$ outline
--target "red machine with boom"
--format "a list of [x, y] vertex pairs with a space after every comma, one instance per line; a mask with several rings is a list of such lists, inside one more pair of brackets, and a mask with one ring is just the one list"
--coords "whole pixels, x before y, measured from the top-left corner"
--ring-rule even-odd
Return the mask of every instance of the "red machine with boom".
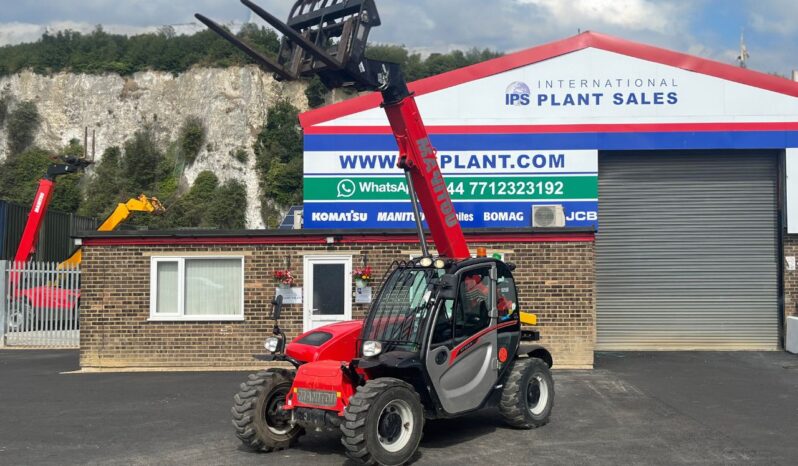
[[16, 263], [25, 263], [31, 258], [35, 251], [39, 236], [39, 232], [47, 211], [55, 186], [56, 177], [78, 172], [92, 163], [84, 159], [69, 156], [64, 158], [64, 163], [54, 163], [48, 169], [45, 175], [40, 181], [23, 233], [14, 258]]
[[[513, 275], [514, 265], [487, 257], [483, 248], [472, 258], [419, 111], [398, 64], [374, 60], [364, 57], [369, 30], [381, 23], [373, 0], [297, 0], [286, 24], [247, 0], [240, 1], [285, 35], [276, 61], [263, 55], [203, 15], [196, 17], [283, 81], [317, 75], [328, 88], [351, 87], [360, 91], [379, 91], [399, 149], [398, 167], [404, 170], [422, 252], [420, 259], [393, 263], [365, 320], [329, 325], [304, 333], [288, 344], [278, 324], [282, 303], [280, 296], [273, 301], [274, 335], [266, 339], [265, 346], [270, 353], [259, 358], [268, 361], [289, 361], [297, 370], [271, 369], [251, 375], [235, 398], [232, 414], [237, 435], [245, 445], [256, 450], [269, 451], [290, 447], [307, 428], [339, 428], [348, 457], [365, 464], [400, 465], [410, 460], [418, 448], [425, 420], [459, 416], [495, 403], [508, 424], [517, 428], [532, 428], [547, 424], [554, 399], [550, 352], [535, 343], [540, 336], [536, 330], [522, 330], [521, 324], [536, 324], [536, 316], [521, 311]], [[419, 209], [423, 209], [438, 255], [429, 254]]]

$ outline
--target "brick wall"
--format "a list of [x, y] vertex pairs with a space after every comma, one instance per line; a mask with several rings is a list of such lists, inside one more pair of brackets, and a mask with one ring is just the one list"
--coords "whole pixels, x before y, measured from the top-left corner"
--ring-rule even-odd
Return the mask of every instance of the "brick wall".
[[[786, 260], [783, 265], [784, 299], [784, 306], [785, 316], [798, 316], [798, 270], [791, 271], [787, 269]], [[798, 235], [785, 235], [783, 242], [783, 256], [793, 256], [798, 257]]]
[[[378, 279], [372, 283], [375, 293], [379, 286], [379, 276], [394, 259], [407, 259], [407, 252], [416, 248], [408, 244], [347, 244], [331, 246], [299, 244], [210, 246], [206, 245], [102, 246], [88, 244], [83, 246], [80, 363], [82, 368], [159, 368], [249, 368], [261, 365], [250, 355], [262, 352], [262, 342], [270, 332], [272, 323], [267, 318], [274, 293], [273, 270], [283, 267], [287, 254], [299, 287], [303, 284], [303, 255], [321, 251], [353, 253], [353, 265], [358, 266], [364, 252]], [[517, 264], [515, 275], [519, 290], [521, 307], [538, 313], [543, 344], [553, 352], [555, 363], [560, 366], [592, 366], [595, 339], [594, 254], [593, 241], [577, 242], [471, 243], [472, 248], [483, 245], [492, 250], [512, 251], [504, 259]], [[241, 253], [244, 257], [244, 294], [245, 320], [241, 322], [149, 322], [150, 255], [193, 253]], [[281, 326], [290, 338], [302, 332], [302, 305], [284, 306]], [[353, 318], [362, 318], [368, 309], [368, 305], [353, 305]]]

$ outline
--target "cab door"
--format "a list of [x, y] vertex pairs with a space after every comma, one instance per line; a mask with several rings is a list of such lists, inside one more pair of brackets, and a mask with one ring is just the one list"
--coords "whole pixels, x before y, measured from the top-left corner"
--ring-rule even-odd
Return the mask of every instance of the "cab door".
[[427, 371], [441, 404], [446, 412], [453, 414], [478, 408], [497, 382], [497, 340], [496, 269], [494, 264], [486, 264], [464, 269], [460, 272], [456, 299], [439, 301], [429, 336], [425, 361]]

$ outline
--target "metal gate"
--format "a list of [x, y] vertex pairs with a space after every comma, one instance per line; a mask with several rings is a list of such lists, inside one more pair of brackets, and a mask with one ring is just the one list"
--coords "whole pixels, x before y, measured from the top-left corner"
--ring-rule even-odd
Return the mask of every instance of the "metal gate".
[[59, 268], [58, 263], [52, 262], [39, 262], [17, 263], [6, 261], [0, 261], [0, 329], [0, 346], [27, 347], [51, 347], [66, 348], [79, 346], [79, 269], [75, 267]]
[[775, 154], [758, 152], [704, 153], [630, 153], [601, 153], [599, 164], [600, 214], [596, 244], [597, 302], [597, 348], [602, 350], [659, 349], [779, 349], [779, 329], [776, 192], [777, 172]]

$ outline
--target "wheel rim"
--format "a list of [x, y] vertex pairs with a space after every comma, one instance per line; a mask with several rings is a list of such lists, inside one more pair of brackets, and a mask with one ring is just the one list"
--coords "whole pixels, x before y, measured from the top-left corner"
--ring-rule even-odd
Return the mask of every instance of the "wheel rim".
[[548, 382], [540, 376], [537, 375], [531, 378], [527, 386], [526, 395], [526, 399], [527, 407], [532, 414], [536, 416], [542, 414], [546, 408], [549, 396], [549, 391]]
[[14, 310], [9, 314], [8, 319], [8, 328], [12, 330], [20, 329], [24, 323], [24, 317], [25, 313], [21, 310]]
[[381, 412], [378, 421], [378, 430], [377, 434], [380, 445], [387, 451], [393, 453], [397, 452], [404, 448], [409, 443], [414, 427], [414, 418], [409, 404], [403, 400], [393, 400], [384, 407]]
[[290, 422], [290, 417], [283, 408], [285, 401], [287, 390], [283, 389], [273, 391], [264, 405], [264, 411], [263, 415], [267, 427], [272, 433], [280, 435], [286, 434], [294, 427]]

